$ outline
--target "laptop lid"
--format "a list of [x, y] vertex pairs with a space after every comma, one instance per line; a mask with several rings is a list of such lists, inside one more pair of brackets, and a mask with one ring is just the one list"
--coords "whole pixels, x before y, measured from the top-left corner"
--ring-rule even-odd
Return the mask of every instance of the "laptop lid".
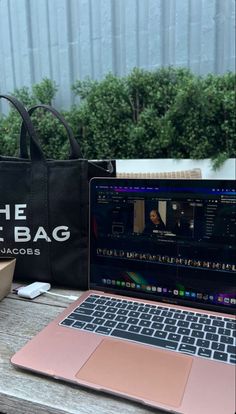
[[129, 296], [230, 313], [235, 313], [236, 305], [235, 279], [236, 273], [236, 184], [234, 180], [176, 180], [97, 178], [90, 181], [90, 288]]

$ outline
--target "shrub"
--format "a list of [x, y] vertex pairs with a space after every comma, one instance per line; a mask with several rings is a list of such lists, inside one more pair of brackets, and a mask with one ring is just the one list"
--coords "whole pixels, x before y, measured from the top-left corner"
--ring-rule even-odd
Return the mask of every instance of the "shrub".
[[118, 78], [110, 74], [101, 82], [96, 82], [87, 80], [83, 82], [76, 82], [73, 88], [74, 92], [83, 98], [81, 104], [79, 111], [79, 116], [82, 128], [78, 137], [84, 152], [88, 158], [92, 158], [113, 157], [117, 158], [128, 157], [129, 140], [129, 131], [132, 120], [131, 107], [129, 103], [125, 87], [124, 79]]
[[234, 74], [227, 74], [222, 76], [216, 76], [210, 75], [204, 79], [194, 79], [190, 82], [179, 92], [173, 105], [167, 113], [167, 117], [174, 129], [174, 137], [172, 149], [170, 153], [173, 158], [190, 158], [194, 159], [211, 158], [215, 167], [222, 163], [226, 158], [235, 157], [236, 147], [235, 124], [235, 109]]
[[[102, 81], [89, 80], [78, 81], [72, 86], [73, 92], [81, 99], [79, 105], [71, 107], [64, 115], [71, 126], [86, 158], [95, 159], [110, 157], [117, 158], [190, 158], [194, 159], [211, 158], [216, 169], [225, 159], [236, 156], [235, 113], [235, 74], [229, 73], [222, 75], [209, 75], [205, 77], [194, 76], [188, 69], [168, 67], [151, 72], [136, 68], [127, 77], [119, 78], [109, 73]], [[68, 144], [64, 130], [50, 114], [45, 114], [41, 111], [37, 111], [37, 115], [33, 115], [33, 122], [41, 137], [41, 144], [48, 157], [61, 158], [67, 157], [68, 149]], [[15, 111], [11, 110], [8, 116], [0, 118], [0, 154], [15, 155], [17, 151], [17, 139], [19, 131], [20, 120]], [[58, 87], [53, 82], [45, 78], [41, 83], [33, 86], [31, 92], [27, 87], [14, 91], [14, 95], [18, 98], [28, 107], [37, 103], [46, 103], [51, 104], [55, 96]]]

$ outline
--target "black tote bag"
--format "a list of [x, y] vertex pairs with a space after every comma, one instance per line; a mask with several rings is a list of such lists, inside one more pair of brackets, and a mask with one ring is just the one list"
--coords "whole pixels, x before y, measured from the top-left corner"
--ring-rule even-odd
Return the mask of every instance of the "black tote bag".
[[[82, 158], [79, 146], [66, 122], [57, 111], [50, 107], [42, 105], [31, 108], [28, 113], [20, 102], [13, 97], [0, 94], [0, 98], [4, 98], [11, 102], [20, 114], [23, 120], [20, 139], [20, 157], [8, 157], [0, 156], [0, 256], [15, 257], [16, 261], [15, 280], [44, 281], [63, 286], [86, 289], [88, 284], [88, 180], [94, 176], [115, 176], [115, 162], [103, 161], [96, 163]], [[66, 129], [70, 144], [70, 156], [68, 160], [49, 160], [45, 158], [40, 146], [29, 115], [40, 106], [53, 113], [62, 122]], [[30, 143], [30, 159], [28, 156], [26, 138], [28, 132]]]

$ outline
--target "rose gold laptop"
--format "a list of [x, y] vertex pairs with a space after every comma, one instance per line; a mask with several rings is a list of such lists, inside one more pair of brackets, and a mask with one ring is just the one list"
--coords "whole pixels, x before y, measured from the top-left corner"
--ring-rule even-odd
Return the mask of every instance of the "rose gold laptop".
[[174, 413], [191, 414], [233, 414], [235, 410], [235, 344], [236, 329], [235, 314], [236, 302], [235, 287], [236, 265], [236, 181], [211, 180], [171, 180], [92, 179], [90, 191], [90, 290], [85, 293], [56, 319], [12, 357], [12, 363], [16, 366], [83, 386], [117, 395]]

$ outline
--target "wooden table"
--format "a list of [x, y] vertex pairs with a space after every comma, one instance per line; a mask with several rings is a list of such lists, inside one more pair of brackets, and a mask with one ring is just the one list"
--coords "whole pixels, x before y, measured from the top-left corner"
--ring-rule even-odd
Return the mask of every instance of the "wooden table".
[[[0, 413], [21, 414], [36, 414], [40, 413], [51, 414], [65, 414], [69, 413], [78, 414], [128, 414], [161, 413], [161, 412], [123, 399], [96, 392], [91, 390], [87, 390], [81, 387], [66, 383], [14, 368], [10, 362], [11, 356], [59, 314], [70, 302], [66, 299], [45, 295], [40, 296], [32, 301], [21, 298], [11, 292], [7, 297], [0, 302]], [[82, 292], [57, 289], [52, 289], [51, 292], [66, 294], [72, 294], [79, 296]], [[14, 287], [20, 284], [14, 284]]]

